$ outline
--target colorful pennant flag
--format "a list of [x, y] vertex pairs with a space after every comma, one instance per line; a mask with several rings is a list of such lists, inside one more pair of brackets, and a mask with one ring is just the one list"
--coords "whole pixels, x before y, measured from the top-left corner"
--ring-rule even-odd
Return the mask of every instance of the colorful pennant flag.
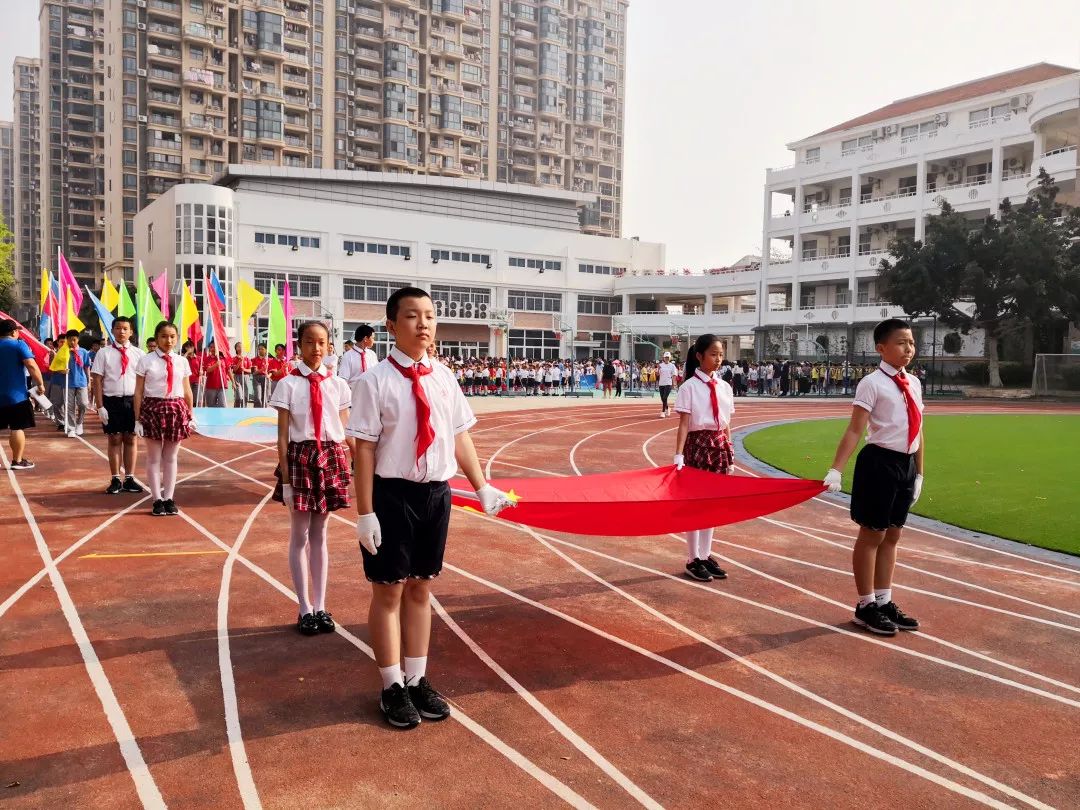
[[121, 280], [118, 286], [118, 295], [117, 314], [121, 316], [132, 317], [136, 315], [136, 308], [128, 290], [127, 284]]
[[164, 320], [160, 309], [154, 300], [151, 291], [145, 272], [140, 261], [138, 267], [136, 283], [136, 311], [138, 339], [144, 343], [152, 334], [158, 323]]
[[55, 338], [67, 331], [66, 320], [66, 306], [63, 305], [63, 300], [61, 296], [59, 279], [55, 276], [50, 279], [51, 295], [50, 301], [46, 303], [53, 305], [54, 311], [49, 313], [53, 320], [55, 327]]
[[43, 268], [41, 277], [39, 310], [44, 312], [46, 303], [51, 289], [51, 272], [47, 269]]
[[62, 291], [66, 290], [70, 295], [74, 303], [74, 310], [77, 312], [81, 311], [83, 300], [82, 292], [70, 268], [66, 259], [63, 255], [58, 245], [57, 252], [58, 258], [60, 286]]
[[169, 316], [169, 307], [168, 282], [167, 271], [165, 271], [149, 286], [157, 293], [160, 304], [160, 310], [163, 320], [168, 320]]
[[112, 328], [114, 317], [101, 300], [100, 301], [87, 286], [86, 291], [98, 317], [102, 332], [107, 340], [112, 340]]
[[245, 281], [241, 279], [238, 284], [239, 321], [241, 332], [242, 350], [245, 355], [251, 352], [251, 340], [249, 330], [249, 322], [266, 297]]
[[193, 295], [186, 281], [182, 281], [181, 294], [177, 312], [181, 336], [181, 341], [190, 340], [197, 343], [201, 343], [202, 337], [202, 331], [199, 326], [199, 312]]
[[[48, 356], [49, 350], [43, 343], [33, 336], [31, 332], [20, 324], [19, 326], [18, 337], [22, 339], [30, 348], [37, 364], [40, 370], [44, 372], [48, 370], [49, 364]], [[11, 316], [0, 310], [0, 320], [15, 320]]]
[[55, 372], [68, 372], [71, 355], [70, 349], [66, 341], [62, 341], [58, 349], [49, 366], [49, 370]]
[[270, 353], [274, 354], [274, 347], [279, 344], [286, 344], [286, 324], [284, 312], [276, 287], [276, 283], [272, 282], [270, 294], [269, 317], [269, 325], [267, 337], [267, 342]]
[[284, 291], [283, 311], [285, 326], [286, 338], [284, 342], [286, 346], [286, 357], [292, 358], [294, 353], [293, 330], [293, 317], [292, 306], [288, 276], [286, 275]]
[[101, 302], [109, 313], [113, 312], [118, 306], [120, 299], [120, 295], [116, 288], [107, 277], [104, 277], [101, 296]]
[[226, 304], [226, 300], [223, 288], [215, 272], [208, 274], [208, 295], [204, 295], [204, 299], [208, 299], [220, 311], [224, 311]]
[[66, 326], [67, 330], [76, 330], [80, 332], [86, 329], [85, 325], [79, 318], [75, 306], [75, 302], [70, 290], [65, 290], [65, 295], [67, 303]]

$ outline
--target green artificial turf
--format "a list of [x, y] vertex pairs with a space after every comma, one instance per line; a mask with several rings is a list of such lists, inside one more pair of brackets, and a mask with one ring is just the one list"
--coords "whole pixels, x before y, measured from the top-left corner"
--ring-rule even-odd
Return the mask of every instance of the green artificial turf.
[[[932, 415], [925, 419], [926, 452], [924, 490], [912, 512], [966, 528], [1073, 554], [1080, 554], [1080, 415]], [[744, 444], [750, 453], [773, 466], [800, 477], [821, 479], [829, 467], [847, 420], [832, 419], [797, 422], [759, 430], [747, 436]], [[843, 472], [844, 492], [850, 492], [855, 454]]]

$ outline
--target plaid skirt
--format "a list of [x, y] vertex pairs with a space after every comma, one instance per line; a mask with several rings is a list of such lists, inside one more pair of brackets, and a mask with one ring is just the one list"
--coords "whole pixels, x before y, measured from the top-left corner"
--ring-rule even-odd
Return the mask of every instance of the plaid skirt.
[[[287, 452], [289, 482], [293, 489], [293, 510], [300, 512], [324, 513], [350, 507], [352, 500], [352, 474], [346, 445], [330, 441], [323, 441], [321, 453], [313, 440], [299, 442], [289, 442]], [[275, 469], [276, 485], [271, 499], [283, 503], [283, 483], [280, 469]]]
[[726, 433], [722, 431], [702, 430], [688, 432], [683, 451], [686, 466], [717, 473], [726, 473], [728, 469], [734, 465], [734, 456], [732, 447]]
[[162, 398], [148, 397], [143, 399], [139, 416], [139, 421], [143, 426], [145, 438], [161, 441], [177, 442], [186, 439], [192, 434], [189, 425], [191, 415], [185, 400], [179, 397], [166, 399]]

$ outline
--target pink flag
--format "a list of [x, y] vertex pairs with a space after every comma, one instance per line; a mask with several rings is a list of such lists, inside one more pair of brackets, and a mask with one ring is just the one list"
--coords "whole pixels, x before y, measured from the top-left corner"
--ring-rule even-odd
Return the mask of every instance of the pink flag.
[[65, 299], [65, 290], [70, 296], [74, 306], [74, 310], [77, 314], [81, 309], [83, 301], [83, 294], [70, 268], [66, 259], [58, 247], [59, 284], [61, 293], [60, 300], [62, 310]]
[[284, 286], [283, 307], [286, 329], [286, 356], [292, 359], [294, 351], [293, 329], [292, 320], [293, 316], [289, 283], [286, 275], [286, 282]]
[[160, 308], [162, 315], [165, 320], [169, 320], [169, 301], [167, 281], [167, 271], [163, 271], [161, 275], [149, 285], [157, 293], [160, 303]]

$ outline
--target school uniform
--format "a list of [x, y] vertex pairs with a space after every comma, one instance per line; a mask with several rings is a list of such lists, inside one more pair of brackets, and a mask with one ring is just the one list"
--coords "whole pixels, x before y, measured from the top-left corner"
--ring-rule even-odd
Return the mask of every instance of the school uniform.
[[251, 359], [252, 390], [254, 407], [261, 408], [265, 406], [269, 390], [268, 378], [270, 357], [255, 357]]
[[136, 375], [144, 378], [143, 396], [140, 413], [136, 415], [143, 428], [145, 437], [153, 440], [174, 442], [189, 438], [191, 414], [184, 396], [184, 376], [190, 376], [190, 367], [186, 358], [177, 354], [164, 354], [157, 349], [140, 357], [136, 367]]
[[108, 424], [103, 425], [103, 432], [108, 435], [132, 434], [135, 429], [134, 397], [137, 375], [136, 370], [139, 362], [146, 353], [131, 343], [124, 345], [107, 345], [97, 352], [91, 368], [91, 375], [101, 377], [102, 393], [102, 403], [108, 414]]
[[877, 531], [904, 526], [913, 499], [916, 473], [915, 455], [920, 446], [923, 405], [921, 383], [915, 375], [906, 373], [883, 362], [878, 369], [864, 377], [857, 386], [853, 404], [869, 411], [866, 444], [857, 456], [852, 484], [850, 512], [852, 520], [861, 526]]
[[343, 378], [351, 385], [363, 374], [378, 364], [378, 357], [372, 349], [363, 349], [355, 346], [344, 354], [338, 364], [337, 375]]
[[382, 544], [374, 557], [362, 549], [365, 574], [370, 581], [381, 584], [398, 583], [410, 578], [433, 578], [441, 572], [450, 515], [451, 496], [447, 481], [456, 474], [455, 437], [471, 428], [477, 420], [449, 369], [424, 355], [417, 363], [395, 347], [383, 361], [359, 379], [353, 390], [351, 413], [346, 434], [363, 441], [376, 442], [373, 493], [373, 508], [382, 528]]
[[202, 358], [202, 370], [204, 378], [203, 405], [207, 407], [224, 408], [226, 404], [225, 390], [228, 382], [227, 362], [223, 355], [207, 353]]
[[340, 418], [340, 411], [349, 408], [352, 394], [349, 384], [344, 378], [331, 375], [324, 365], [315, 373], [304, 363], [277, 383], [268, 406], [289, 412], [289, 436], [286, 471], [274, 470], [278, 482], [271, 499], [283, 502], [283, 474], [287, 474], [293, 493], [292, 507], [295, 511], [324, 513], [349, 507], [351, 503], [351, 465], [345, 442], [345, 431]]
[[234, 407], [246, 407], [248, 400], [248, 379], [251, 375], [251, 359], [240, 355], [233, 356], [231, 367], [233, 378]]
[[291, 372], [292, 368], [290, 361], [286, 358], [280, 358], [276, 356], [271, 356], [268, 362], [268, 371], [270, 382], [270, 389], [271, 395], [280, 381]]
[[675, 412], [689, 414], [688, 431], [683, 451], [684, 461], [687, 466], [718, 473], [726, 473], [734, 463], [733, 451], [727, 433], [735, 408], [732, 387], [716, 374], [708, 375], [699, 368], [679, 389], [675, 405]]
[[65, 404], [65, 423], [80, 435], [82, 431], [86, 412], [89, 406], [88, 391], [88, 374], [90, 367], [89, 351], [81, 347], [71, 348], [67, 376], [67, 398]]

